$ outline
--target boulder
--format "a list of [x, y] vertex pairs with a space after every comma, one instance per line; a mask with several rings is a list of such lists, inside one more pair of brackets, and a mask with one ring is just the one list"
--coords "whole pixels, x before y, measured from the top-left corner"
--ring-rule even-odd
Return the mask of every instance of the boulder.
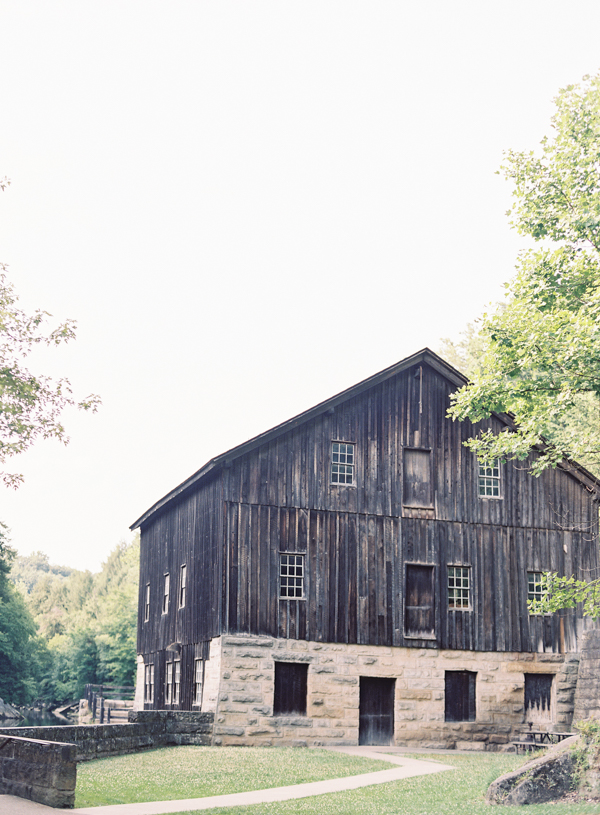
[[551, 747], [545, 755], [527, 762], [517, 771], [503, 775], [491, 784], [486, 795], [486, 802], [490, 804], [521, 805], [542, 803], [560, 798], [573, 789], [573, 777], [576, 761], [572, 748], [581, 737], [573, 736]]

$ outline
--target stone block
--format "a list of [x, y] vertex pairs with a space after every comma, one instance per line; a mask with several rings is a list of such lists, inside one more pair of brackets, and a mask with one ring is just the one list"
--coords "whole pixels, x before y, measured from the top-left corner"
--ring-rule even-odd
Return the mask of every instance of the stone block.
[[456, 741], [455, 746], [455, 750], [470, 751], [485, 751], [485, 743], [482, 741]]

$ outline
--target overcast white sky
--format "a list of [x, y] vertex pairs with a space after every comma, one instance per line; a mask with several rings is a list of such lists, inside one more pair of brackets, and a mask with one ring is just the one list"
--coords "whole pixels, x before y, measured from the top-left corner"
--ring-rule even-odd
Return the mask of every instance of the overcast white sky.
[[69, 377], [78, 395], [99, 392], [104, 403], [98, 415], [66, 415], [71, 443], [43, 442], [11, 464], [27, 478], [20, 490], [0, 492], [0, 518], [11, 527], [13, 543], [22, 555], [41, 548], [53, 562], [95, 570], [143, 511], [211, 458], [424, 347], [438, 348], [440, 337], [457, 338], [464, 327], [501, 295], [521, 243], [506, 222], [511, 187], [495, 173], [505, 149], [534, 149], [547, 132], [556, 90], [600, 69], [600, 3], [596, 0], [462, 0], [272, 1], [0, 0], [0, 176], [9, 175], [12, 187], [0, 196], [0, 255], [26, 309], [45, 308], [58, 319], [76, 318], [79, 338], [67, 349], [41, 354], [32, 369]]

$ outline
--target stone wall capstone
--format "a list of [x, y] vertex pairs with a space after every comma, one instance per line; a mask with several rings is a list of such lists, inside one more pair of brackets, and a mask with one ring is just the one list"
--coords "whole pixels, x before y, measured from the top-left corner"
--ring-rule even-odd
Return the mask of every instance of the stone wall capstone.
[[0, 728], [0, 736], [16, 736], [28, 739], [41, 739], [46, 741], [72, 744], [76, 746], [76, 760], [83, 761], [136, 752], [147, 749], [172, 745], [211, 745], [214, 714], [185, 711], [130, 711], [128, 715], [128, 723], [109, 725], [88, 725]]

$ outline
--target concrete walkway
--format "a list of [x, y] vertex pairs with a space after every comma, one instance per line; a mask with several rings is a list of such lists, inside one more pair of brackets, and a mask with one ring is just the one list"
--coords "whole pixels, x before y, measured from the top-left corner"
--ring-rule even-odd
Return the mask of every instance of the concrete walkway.
[[400, 752], [393, 754], [381, 752], [395, 749], [388, 747], [336, 747], [329, 749], [351, 755], [382, 759], [397, 766], [391, 769], [342, 778], [275, 788], [200, 798], [158, 802], [136, 803], [64, 810], [59, 810], [12, 796], [0, 796], [0, 815], [46, 815], [60, 811], [90, 815], [160, 815], [186, 811], [256, 804], [296, 799], [353, 789], [400, 780], [405, 778], [436, 773], [455, 768], [437, 762], [411, 759], [402, 756]]

